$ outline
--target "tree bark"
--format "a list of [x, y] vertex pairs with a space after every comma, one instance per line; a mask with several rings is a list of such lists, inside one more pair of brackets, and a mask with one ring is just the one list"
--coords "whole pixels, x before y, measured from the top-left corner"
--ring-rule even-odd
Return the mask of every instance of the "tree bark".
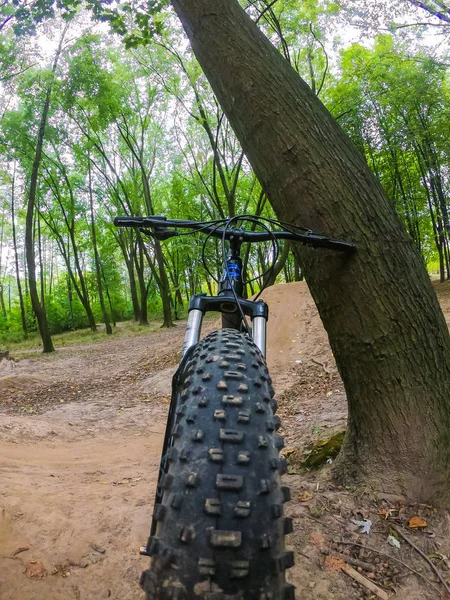
[[234, 0], [171, 0], [189, 37], [194, 51], [279, 218], [325, 233], [332, 237], [353, 240], [358, 249], [352, 256], [300, 247], [296, 253], [325, 327], [347, 392], [349, 415], [346, 437], [335, 471], [340, 482], [372, 484], [378, 490], [396, 490], [415, 500], [445, 504], [450, 497], [450, 335], [421, 257], [400, 222], [391, 203], [370, 171], [364, 158], [318, 99]]

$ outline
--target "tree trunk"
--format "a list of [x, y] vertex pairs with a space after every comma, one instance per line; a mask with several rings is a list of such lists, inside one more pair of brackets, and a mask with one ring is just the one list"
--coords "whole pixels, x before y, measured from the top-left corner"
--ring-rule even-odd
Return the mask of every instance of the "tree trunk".
[[102, 275], [103, 283], [104, 281], [105, 290], [108, 301], [110, 313], [113, 327], [116, 327], [117, 323], [116, 322], [116, 317], [111, 298], [109, 291], [109, 289], [107, 279], [103, 268], [101, 264], [100, 264]]
[[290, 248], [291, 246], [289, 241], [285, 241], [283, 248], [276, 262], [271, 270], [267, 272], [263, 279], [263, 286], [268, 287], [274, 285], [277, 277], [284, 267], [289, 254]]
[[160, 288], [163, 310], [163, 327], [173, 327], [172, 315], [171, 313], [170, 290], [170, 285], [164, 263], [164, 255], [159, 240], [155, 240], [155, 256], [158, 264], [160, 275]]
[[134, 319], [137, 323], [141, 321], [141, 311], [138, 297], [136, 281], [133, 262], [129, 261], [126, 261], [129, 278], [130, 284], [130, 290], [133, 307]]
[[301, 271], [300, 264], [297, 256], [294, 253], [294, 281], [302, 281], [303, 279], [303, 275]]
[[[1, 224], [0, 231], [0, 275], [1, 277], [2, 267], [3, 246], [4, 238], [4, 228], [6, 220], [4, 214], [1, 214], [0, 217]], [[4, 286], [3, 281], [0, 281], [0, 304], [3, 315], [6, 320], [7, 314], [4, 299]], [[4, 276], [3, 279], [4, 281]]]
[[143, 243], [141, 238], [138, 238], [137, 242], [138, 246], [138, 253], [134, 252], [134, 261], [140, 289], [140, 312], [139, 325], [149, 325], [148, 320], [148, 310], [147, 306], [148, 290], [144, 274], [144, 258]]
[[1, 310], [5, 319], [6, 319], [7, 315], [7, 313], [4, 298], [4, 288], [3, 283], [0, 283], [0, 302]]
[[74, 330], [75, 328], [74, 323], [73, 302], [73, 298], [72, 285], [71, 278], [69, 273], [68, 272], [66, 276], [67, 278], [67, 286], [69, 305], [70, 321], [71, 325], [71, 329]]
[[[52, 81], [48, 86], [45, 98], [40, 121], [34, 158], [32, 168], [28, 197], [26, 217], [25, 245], [26, 251], [26, 259], [28, 270], [28, 278], [32, 305], [38, 324], [39, 329], [43, 344], [43, 352], [53, 352], [54, 348], [48, 325], [47, 316], [44, 308], [39, 300], [36, 279], [35, 250], [34, 246], [33, 225], [38, 178], [43, 146], [52, 90]], [[62, 49], [62, 45], [67, 26], [66, 26], [60, 40], [53, 64], [52, 71], [54, 75], [55, 72]]]
[[89, 195], [90, 209], [91, 223], [92, 241], [94, 253], [94, 257], [96, 272], [97, 285], [102, 313], [107, 335], [112, 335], [112, 329], [104, 300], [100, 260], [98, 252], [96, 230], [94, 216], [92, 187], [90, 158], [88, 156], [88, 173]]
[[41, 293], [40, 301], [44, 310], [45, 310], [45, 286], [44, 265], [42, 253], [42, 245], [41, 226], [39, 212], [39, 207], [35, 214], [37, 223], [38, 245], [39, 272], [40, 284], [40, 295]]
[[334, 238], [348, 239], [357, 243], [357, 251], [351, 256], [329, 251], [298, 248], [296, 253], [328, 334], [337, 364], [345, 385], [349, 408], [347, 433], [335, 471], [339, 480], [347, 483], [363, 482], [382, 490], [396, 490], [423, 502], [447, 503], [450, 497], [450, 336], [422, 259], [400, 222], [391, 203], [370, 171], [364, 158], [310, 89], [271, 44], [235, 0], [172, 0], [172, 4], [182, 21], [196, 55], [279, 218], [323, 232]]
[[120, 231], [116, 238], [122, 251], [128, 273], [130, 285], [130, 290], [133, 309], [134, 319], [136, 322], [140, 322], [140, 308], [137, 290], [134, 268], [134, 251], [135, 253], [133, 234], [133, 229], [128, 232]]
[[94, 332], [97, 332], [97, 328], [89, 297], [88, 291], [85, 280], [85, 276], [81, 267], [79, 256], [78, 246], [76, 242], [74, 229], [70, 226], [69, 231], [69, 238], [72, 246], [74, 262], [79, 284], [76, 281], [75, 273], [71, 270], [70, 271], [75, 289], [87, 316], [90, 329]]

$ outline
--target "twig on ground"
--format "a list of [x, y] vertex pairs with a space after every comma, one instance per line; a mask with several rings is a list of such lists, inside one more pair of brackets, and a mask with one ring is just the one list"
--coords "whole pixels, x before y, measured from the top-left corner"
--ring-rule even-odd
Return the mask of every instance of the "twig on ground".
[[352, 567], [346, 564], [341, 567], [341, 570], [364, 587], [372, 592], [382, 600], [389, 600], [389, 597], [385, 591], [380, 588], [375, 584], [371, 581], [359, 573]]
[[315, 359], [316, 358], [311, 358], [310, 360], [321, 367], [323, 367], [322, 368], [326, 374], [330, 375], [331, 373], [329, 369], [321, 362]]
[[403, 561], [386, 553], [372, 547], [361, 544], [354, 542], [347, 542], [343, 541], [333, 540], [334, 543], [343, 545], [354, 546], [379, 554], [380, 556], [384, 556], [395, 562], [400, 564], [427, 583], [433, 590], [439, 594], [439, 596], [444, 597], [441, 591], [429, 580], [421, 573]]
[[450, 597], [450, 589], [445, 580], [439, 571], [436, 567], [424, 552], [409, 538], [396, 526], [390, 523], [390, 527], [395, 530], [402, 539], [406, 542], [424, 559], [434, 572], [437, 576], [444, 587], [449, 597]]
[[325, 527], [326, 527], [326, 524], [321, 521], [317, 518], [313, 516], [306, 512], [304, 512], [302, 516], [305, 516], [316, 522]]
[[367, 562], [334, 551], [326, 548], [322, 548], [321, 551], [322, 554], [331, 556], [332, 558], [336, 558], [340, 559], [349, 564], [363, 569], [370, 572], [375, 572], [375, 566]]
[[321, 496], [317, 496], [317, 499], [321, 504], [325, 510], [329, 515], [331, 517], [340, 525], [344, 524], [343, 523], [343, 521], [339, 519], [336, 515], [333, 514], [329, 508], [323, 501], [320, 497]]

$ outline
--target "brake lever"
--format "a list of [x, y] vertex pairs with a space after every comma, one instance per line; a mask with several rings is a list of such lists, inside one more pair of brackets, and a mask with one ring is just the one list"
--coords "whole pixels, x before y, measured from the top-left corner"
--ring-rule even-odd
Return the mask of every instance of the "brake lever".
[[172, 237], [178, 236], [180, 232], [176, 231], [171, 231], [165, 228], [158, 228], [153, 231], [143, 228], [139, 228], [139, 231], [148, 237], [150, 237], [162, 241], [166, 240]]

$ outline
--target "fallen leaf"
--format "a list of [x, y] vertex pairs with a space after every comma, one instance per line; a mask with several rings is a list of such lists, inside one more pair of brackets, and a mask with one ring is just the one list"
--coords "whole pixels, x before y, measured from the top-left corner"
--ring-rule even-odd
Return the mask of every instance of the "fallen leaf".
[[388, 544], [396, 548], [400, 549], [401, 546], [399, 541], [392, 535], [389, 535], [387, 539]]
[[372, 521], [368, 519], [364, 519], [363, 521], [352, 519], [352, 523], [353, 523], [359, 527], [360, 527], [360, 529], [359, 533], [364, 534], [370, 534], [371, 527], [372, 525]]
[[397, 509], [385, 508], [380, 508], [379, 512], [378, 514], [384, 518], [387, 519], [392, 516], [393, 512], [397, 511], [395, 510]]
[[286, 457], [290, 455], [295, 452], [296, 452], [297, 448], [286, 448], [281, 451], [281, 454]]
[[25, 572], [24, 570], [25, 575], [31, 579], [37, 579], [35, 580], [41, 579], [47, 576], [47, 571], [43, 565], [37, 561], [29, 561], [26, 565]]
[[305, 491], [300, 494], [299, 493], [298, 500], [300, 502], [306, 502], [312, 500], [313, 496], [313, 494], [312, 493], [308, 491]]
[[415, 517], [412, 517], [409, 521], [409, 527], [412, 528], [420, 528], [427, 527], [427, 522], [416, 515]]

